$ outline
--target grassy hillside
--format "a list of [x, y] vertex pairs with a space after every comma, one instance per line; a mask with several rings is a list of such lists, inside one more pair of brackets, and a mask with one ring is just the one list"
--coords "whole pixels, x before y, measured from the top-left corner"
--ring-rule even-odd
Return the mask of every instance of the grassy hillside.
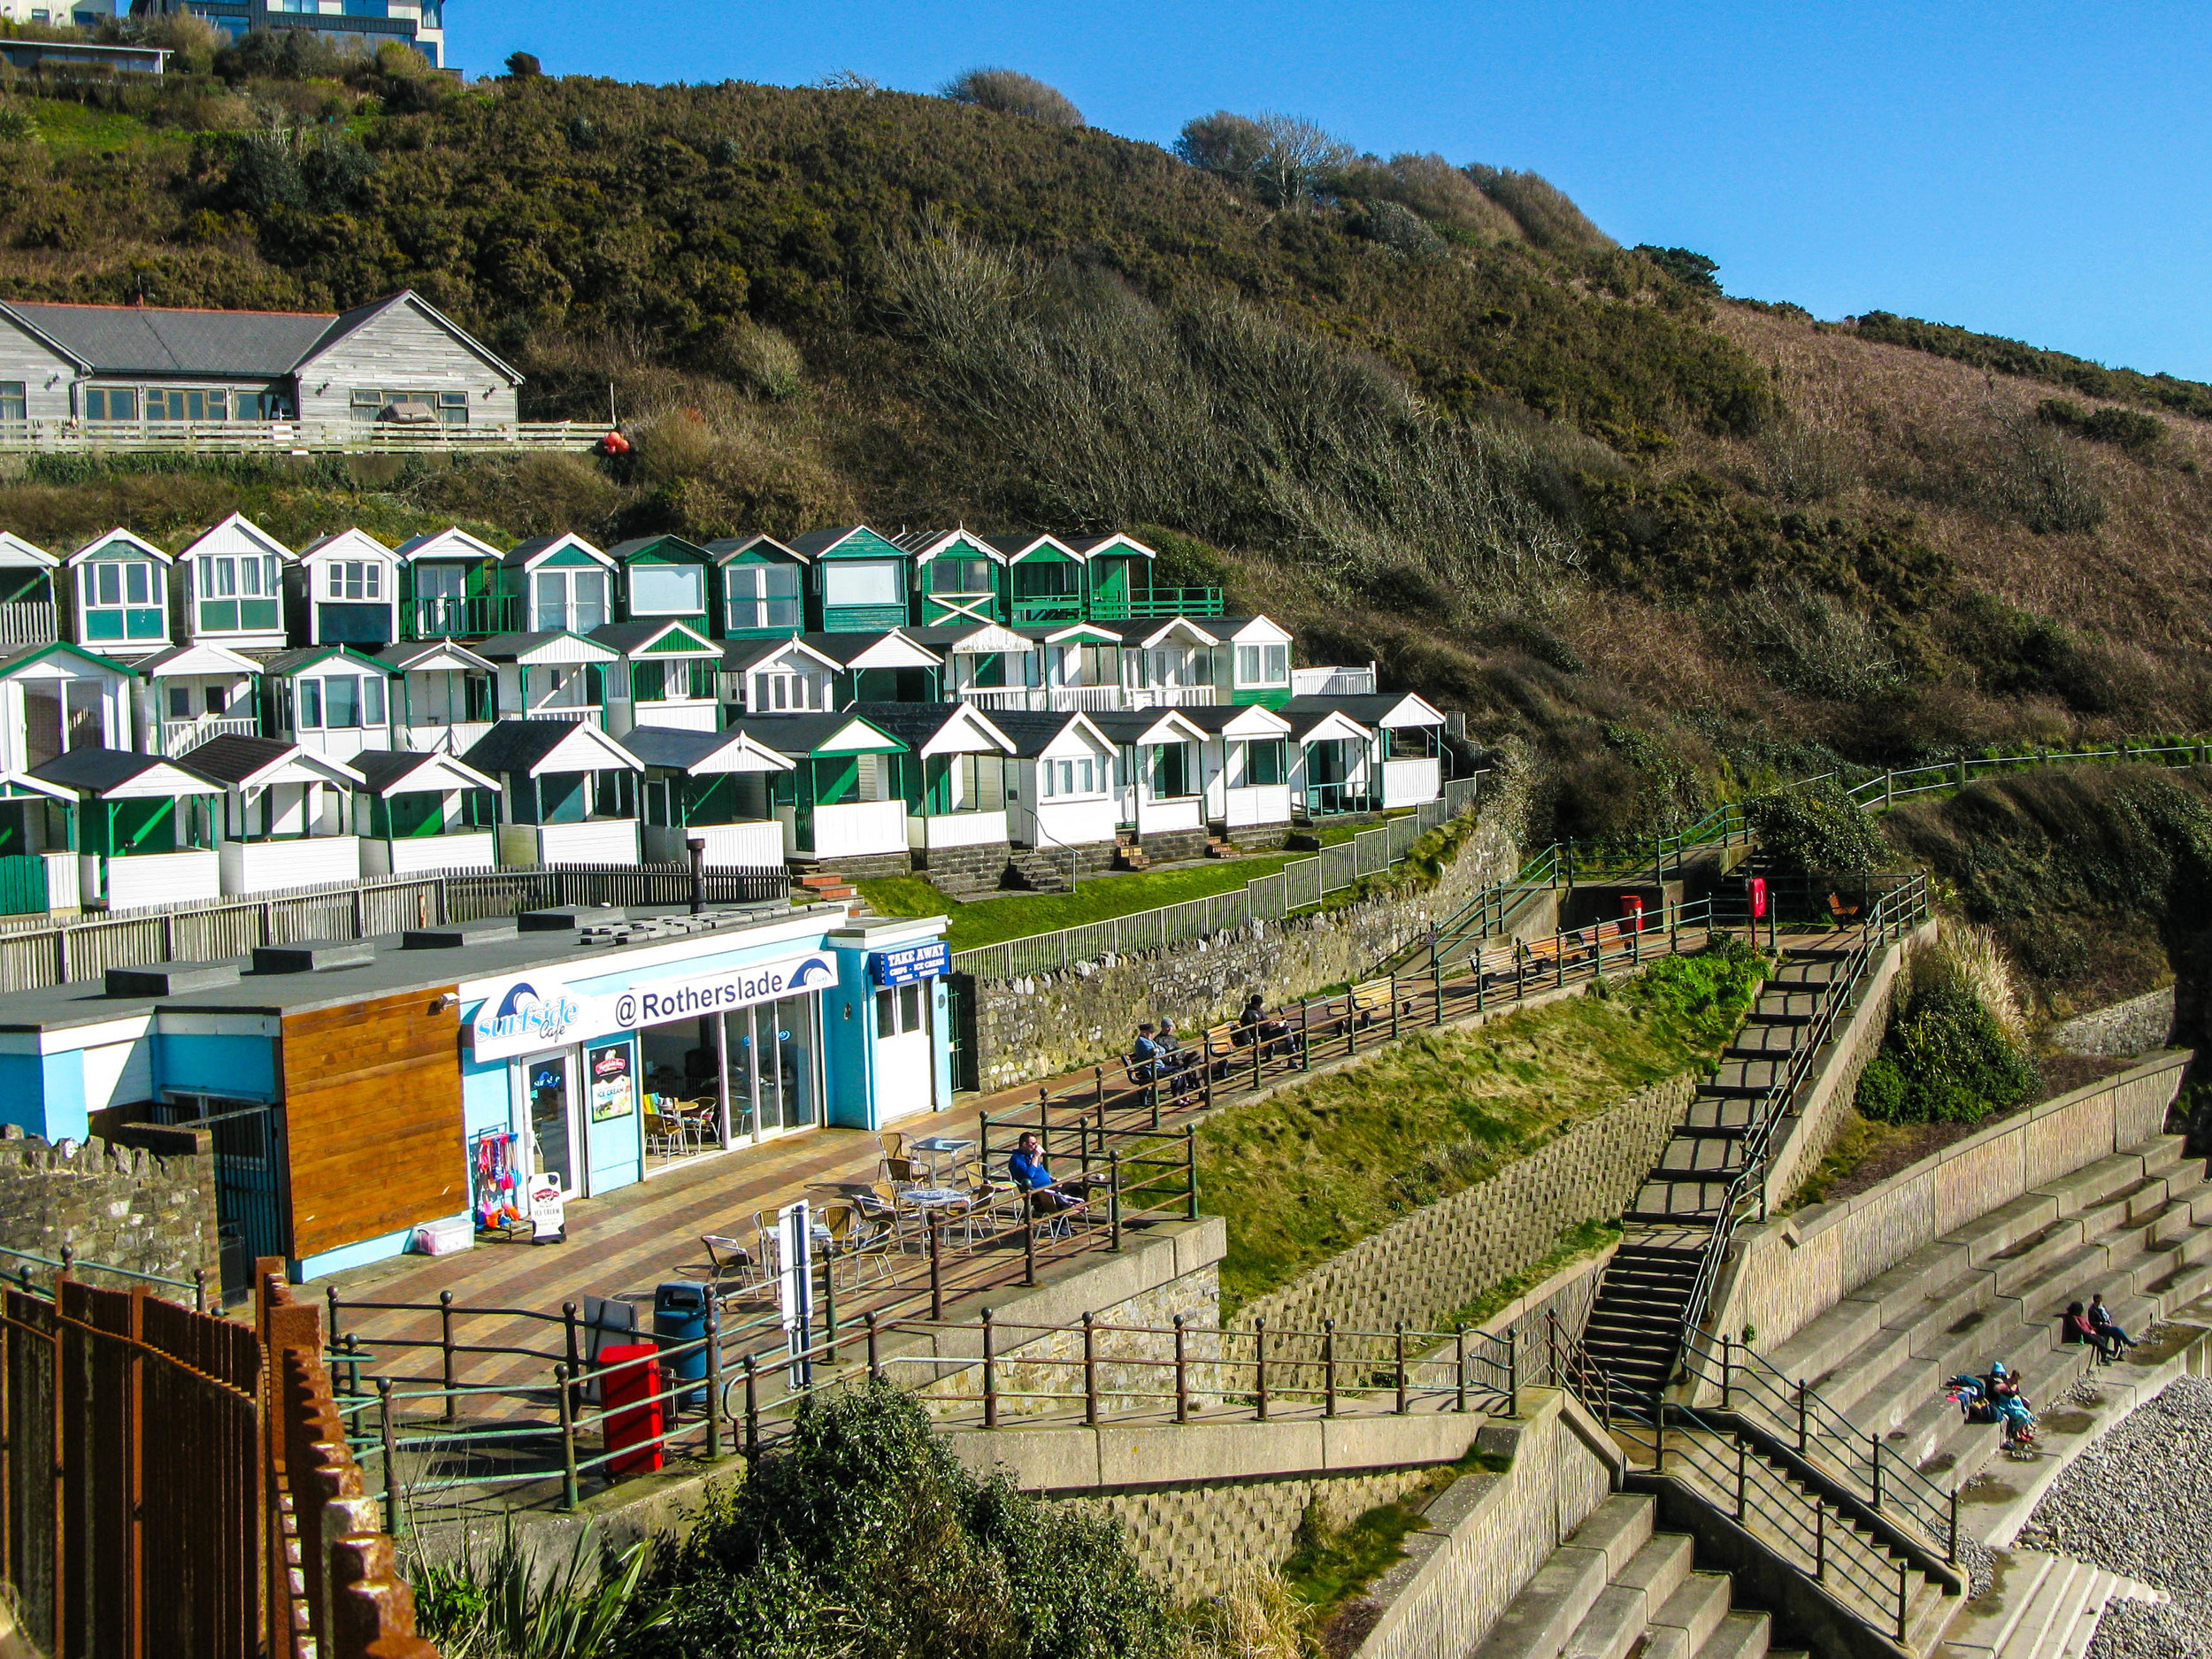
[[632, 459], [114, 465], [42, 462], [0, 486], [0, 525], [56, 543], [126, 520], [174, 544], [236, 504], [294, 539], [353, 520], [388, 536], [457, 520], [493, 537], [570, 526], [604, 537], [668, 526], [703, 535], [836, 522], [1141, 528], [1168, 553], [1166, 580], [1217, 580], [1299, 629], [1309, 658], [1363, 661], [1552, 751], [1559, 827], [1598, 835], [1647, 831], [1773, 773], [1916, 759], [1988, 741], [2212, 726], [2205, 631], [2211, 390], [1876, 313], [1847, 326], [1721, 298], [1694, 255], [1615, 247], [1534, 176], [1411, 157], [1347, 159], [1289, 198], [1103, 133], [908, 94], [741, 86], [652, 88], [541, 78], [455, 86], [404, 58], [304, 60], [249, 48], [152, 84], [70, 86], [0, 73], [0, 296], [184, 303], [341, 306], [411, 284], [527, 369], [531, 414], [597, 418], [611, 401], [638, 445]]

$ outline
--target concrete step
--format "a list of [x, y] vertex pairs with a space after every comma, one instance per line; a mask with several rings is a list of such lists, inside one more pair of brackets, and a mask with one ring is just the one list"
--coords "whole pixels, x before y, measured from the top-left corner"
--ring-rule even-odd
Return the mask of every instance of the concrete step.
[[1647, 1627], [1643, 1659], [1693, 1659], [1716, 1632], [1730, 1610], [1732, 1581], [1726, 1573], [1693, 1571], [1663, 1602]]
[[1696, 1659], [1764, 1659], [1770, 1652], [1770, 1617], [1766, 1612], [1753, 1610], [1732, 1610], [1722, 1620], [1703, 1646], [1697, 1650]]
[[1624, 1494], [1606, 1499], [1563, 1545], [1555, 1549], [1507, 1608], [1476, 1653], [1479, 1659], [1555, 1659], [1589, 1614], [1611, 1579], [1634, 1561], [1651, 1539], [1654, 1502], [1648, 1495]]

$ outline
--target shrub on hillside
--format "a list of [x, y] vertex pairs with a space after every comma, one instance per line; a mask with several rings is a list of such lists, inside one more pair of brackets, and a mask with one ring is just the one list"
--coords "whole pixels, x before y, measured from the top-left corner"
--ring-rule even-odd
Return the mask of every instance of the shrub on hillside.
[[1078, 107], [1060, 91], [1033, 77], [1003, 67], [977, 67], [967, 71], [945, 86], [942, 96], [953, 101], [1067, 127], [1080, 127], [1086, 124]]
[[1647, 243], [1638, 245], [1632, 251], [1644, 256], [1669, 274], [1687, 286], [1717, 294], [1721, 289], [1714, 276], [1719, 267], [1717, 262], [1708, 257], [1683, 248], [1662, 247]]
[[1939, 942], [1914, 953], [1898, 994], [1897, 1010], [1881, 1051], [1861, 1073], [1856, 1104], [1862, 1117], [1891, 1124], [1971, 1123], [2018, 1104], [2035, 1088], [2039, 1074], [2024, 1051], [2024, 1025], [2009, 964], [1986, 932], [1950, 925]]
[[1465, 170], [1479, 188], [1512, 215], [1531, 243], [1552, 251], [1612, 250], [1617, 244], [1588, 219], [1564, 192], [1533, 171], [1515, 171], [1473, 163]]
[[1141, 1575], [1112, 1517], [1021, 1494], [1002, 1474], [982, 1481], [963, 1466], [911, 1398], [879, 1384], [803, 1402], [792, 1440], [763, 1457], [735, 1492], [713, 1499], [680, 1545], [656, 1552], [635, 1605], [665, 1612], [664, 1623], [626, 1633], [618, 1650], [649, 1659], [907, 1659], [913, 1655], [972, 1655], [975, 1659], [1170, 1659], [1180, 1636], [1159, 1592]]
[[1331, 187], [1356, 156], [1350, 146], [1308, 119], [1271, 111], [1251, 118], [1221, 111], [1187, 122], [1174, 147], [1176, 154], [1187, 162], [1252, 190], [1264, 204], [1278, 208], [1299, 205]]
[[2156, 417], [2142, 411], [2107, 406], [2091, 409], [2068, 398], [2051, 398], [2039, 403], [2036, 417], [2044, 423], [2095, 442], [2115, 445], [2140, 458], [2153, 449], [2167, 434], [2167, 426]]
[[1891, 858], [1890, 849], [1874, 824], [1832, 783], [1778, 791], [1746, 803], [1745, 817], [1764, 855], [1783, 873], [1823, 878], [1857, 878], [1873, 873]]

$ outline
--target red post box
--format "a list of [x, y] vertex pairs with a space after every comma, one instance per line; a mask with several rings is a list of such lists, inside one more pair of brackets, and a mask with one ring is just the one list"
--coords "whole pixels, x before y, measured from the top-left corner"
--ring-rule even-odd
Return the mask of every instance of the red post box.
[[1640, 895], [1626, 895], [1622, 898], [1622, 918], [1624, 923], [1632, 925], [1626, 930], [1640, 933], [1644, 929], [1645, 899]]
[[649, 1343], [612, 1345], [601, 1348], [597, 1358], [603, 1370], [601, 1378], [601, 1400], [607, 1411], [603, 1429], [610, 1475], [621, 1476], [657, 1471], [663, 1465], [663, 1406], [657, 1345]]

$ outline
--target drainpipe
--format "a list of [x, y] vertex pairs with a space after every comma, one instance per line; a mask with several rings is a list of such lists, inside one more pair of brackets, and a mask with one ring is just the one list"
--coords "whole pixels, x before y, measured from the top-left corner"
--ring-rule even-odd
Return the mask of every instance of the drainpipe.
[[695, 915], [703, 913], [706, 908], [706, 886], [703, 870], [703, 860], [706, 844], [704, 838], [690, 838], [686, 842], [690, 865], [690, 913]]

